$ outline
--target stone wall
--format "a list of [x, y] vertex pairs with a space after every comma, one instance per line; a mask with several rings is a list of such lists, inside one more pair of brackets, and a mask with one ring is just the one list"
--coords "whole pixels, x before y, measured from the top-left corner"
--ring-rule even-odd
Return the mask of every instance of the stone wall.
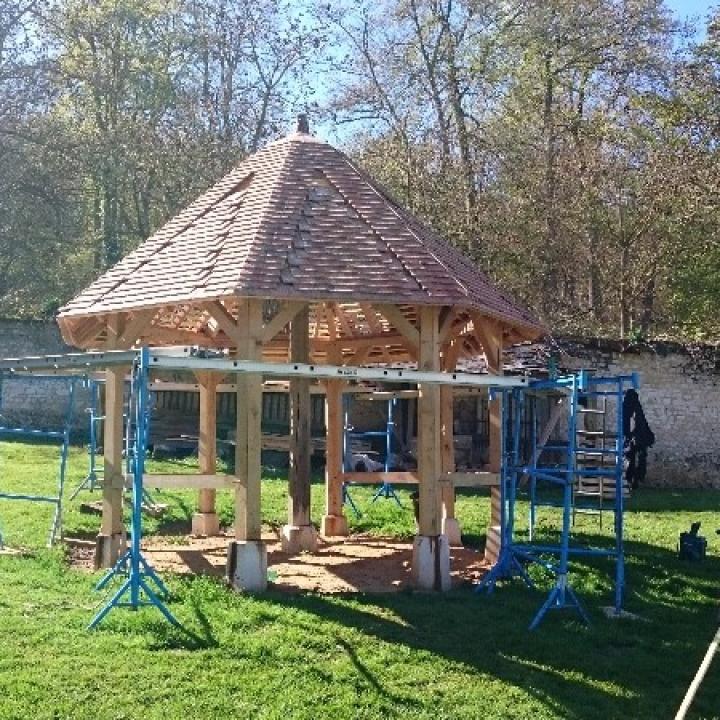
[[[69, 381], [63, 380], [21, 376], [9, 377], [5, 376], [0, 386], [0, 425], [5, 426], [41, 429], [61, 429], [68, 411]], [[63, 342], [56, 323], [0, 319], [0, 354], [1, 358], [67, 353], [73, 350]], [[78, 383], [75, 393], [73, 424], [77, 432], [85, 432], [87, 423], [87, 417], [84, 410], [88, 403], [87, 391]]]
[[640, 398], [649, 424], [655, 435], [656, 441], [648, 456], [648, 485], [672, 487], [720, 487], [720, 354], [714, 346], [685, 346], [669, 343], [658, 343], [624, 347], [619, 343], [594, 341], [565, 348], [562, 357], [563, 365], [574, 368], [585, 368], [615, 374], [639, 373], [640, 379]]

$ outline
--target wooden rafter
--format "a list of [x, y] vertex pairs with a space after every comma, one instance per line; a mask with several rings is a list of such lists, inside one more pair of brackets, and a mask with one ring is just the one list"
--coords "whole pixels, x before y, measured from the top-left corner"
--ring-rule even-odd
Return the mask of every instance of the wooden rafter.
[[237, 333], [237, 325], [234, 318], [220, 301], [216, 300], [205, 305], [205, 307], [210, 316], [228, 338], [233, 339]]
[[339, 323], [345, 336], [349, 338], [354, 337], [354, 331], [350, 325], [343, 309], [336, 303], [329, 303], [328, 306]]
[[275, 316], [265, 324], [262, 330], [262, 342], [266, 343], [273, 339], [304, 307], [305, 303], [294, 301], [286, 301], [279, 309]]
[[420, 333], [415, 325], [414, 325], [407, 319], [398, 306], [392, 305], [383, 305], [375, 305], [377, 310], [383, 314], [388, 321], [405, 339], [410, 346], [412, 350], [417, 351], [420, 344]]
[[135, 311], [126, 321], [122, 332], [116, 342], [118, 348], [128, 348], [133, 346], [138, 338], [146, 331], [151, 324], [157, 312], [155, 308], [150, 309]]

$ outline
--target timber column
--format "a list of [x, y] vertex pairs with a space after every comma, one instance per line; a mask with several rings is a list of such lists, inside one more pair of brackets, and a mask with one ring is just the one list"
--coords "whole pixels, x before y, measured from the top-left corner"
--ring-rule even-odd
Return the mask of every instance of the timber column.
[[[262, 402], [262, 375], [244, 373], [236, 375], [237, 413], [235, 472], [237, 484], [235, 495], [235, 540], [228, 546], [227, 574], [230, 584], [238, 590], [263, 591], [267, 586], [267, 549], [261, 538], [261, 428]], [[242, 300], [239, 309], [237, 328], [237, 359], [257, 362], [261, 357], [262, 343], [262, 301], [258, 299]]]
[[[216, 373], [209, 372], [196, 372], [199, 385], [199, 442], [198, 446], [199, 472], [204, 475], [214, 475], [216, 471], [217, 445], [217, 387], [219, 379]], [[216, 510], [216, 490], [207, 488], [199, 490], [198, 497], [198, 511], [192, 517], [192, 535], [197, 536], [215, 536], [219, 534], [220, 528], [219, 520]]]
[[[440, 390], [442, 449], [442, 476], [455, 471], [454, 424], [454, 387], [446, 385], [441, 385]], [[442, 505], [442, 534], [446, 536], [450, 546], [462, 546], [461, 527], [455, 516], [455, 488], [453, 482], [443, 482], [441, 487]], [[443, 370], [450, 372], [454, 371], [456, 366], [459, 343], [457, 339], [447, 347], [443, 359]]]
[[[413, 548], [412, 571], [414, 586], [424, 590], [448, 590], [450, 586], [450, 558], [447, 538], [441, 534], [441, 492], [440, 488], [441, 454], [440, 386], [423, 384], [419, 387], [418, 410], [418, 444], [419, 508], [419, 532], [415, 538]], [[420, 306], [418, 311], [420, 322], [420, 334], [418, 366], [421, 371], [440, 371], [439, 308]]]
[[103, 427], [104, 470], [102, 484], [102, 515], [101, 528], [96, 540], [95, 569], [112, 567], [126, 547], [126, 535], [123, 519], [124, 465], [123, 455], [124, 425], [123, 419], [125, 374], [130, 370], [126, 367], [116, 367], [105, 371], [105, 413]]
[[[317, 548], [317, 534], [310, 517], [311, 485], [311, 413], [310, 380], [305, 377], [293, 377], [289, 382], [290, 414], [290, 456], [288, 506], [288, 524], [282, 528], [282, 546], [284, 553], [295, 554], [305, 551], [314, 552]], [[307, 304], [293, 319], [290, 324], [290, 362], [310, 363], [309, 336], [309, 308]]]
[[[503, 328], [498, 323], [478, 315], [472, 315], [474, 331], [484, 350], [488, 371], [493, 374], [499, 375], [503, 374], [502, 358], [503, 346]], [[489, 441], [488, 445], [489, 455], [489, 471], [499, 475], [501, 469], [502, 453], [501, 443], [502, 433], [502, 400], [498, 397], [488, 402], [489, 424]], [[501, 495], [500, 490], [499, 485], [491, 488], [491, 515], [486, 537], [485, 558], [486, 562], [493, 564], [497, 561], [499, 555], [501, 538]]]
[[[326, 380], [325, 385], [326, 398], [325, 407], [326, 446], [325, 487], [325, 514], [322, 519], [321, 526], [321, 534], [326, 537], [341, 536], [347, 536], [349, 532], [347, 519], [343, 512], [343, 495], [342, 480], [340, 474], [342, 470], [342, 438], [344, 421], [342, 400], [343, 380]], [[341, 365], [340, 352], [334, 351], [329, 356], [329, 362], [336, 365]]]

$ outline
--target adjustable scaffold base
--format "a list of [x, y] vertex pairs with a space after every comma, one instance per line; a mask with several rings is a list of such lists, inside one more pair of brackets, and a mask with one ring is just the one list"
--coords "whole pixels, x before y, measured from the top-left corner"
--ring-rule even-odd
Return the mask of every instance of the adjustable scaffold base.
[[552, 610], [575, 609], [586, 624], [589, 625], [590, 621], [586, 612], [573, 589], [567, 583], [567, 576], [559, 575], [556, 584], [550, 592], [546, 600], [537, 613], [530, 625], [528, 630], [533, 630], [540, 624], [548, 610]]
[[398, 506], [402, 507], [401, 502], [391, 483], [383, 482], [371, 499], [371, 503], [373, 503], [380, 498], [389, 499], [394, 499]]
[[100, 487], [99, 480], [97, 473], [91, 472], [85, 478], [76, 488], [71, 494], [69, 499], [72, 501], [78, 496], [80, 492], [86, 490], [92, 492]]
[[476, 587], [474, 592], [480, 592], [484, 590], [489, 594], [493, 592], [498, 581], [503, 580], [510, 580], [516, 577], [521, 578], [527, 587], [531, 588], [535, 587], [522, 560], [526, 559], [524, 554], [514, 552], [512, 548], [501, 549], [500, 556], [495, 564]]
[[[105, 588], [115, 576], [125, 576], [124, 582], [107, 603], [97, 614], [89, 624], [88, 629], [94, 629], [114, 607], [128, 607], [134, 611], [144, 606], [155, 606], [172, 625], [180, 627], [179, 623], [166, 606], [160, 596], [167, 597], [167, 589], [153, 569], [140, 553], [136, 564], [132, 562], [131, 550], [127, 551], [98, 583], [95, 589], [99, 591]], [[151, 583], [155, 586], [154, 590]]]

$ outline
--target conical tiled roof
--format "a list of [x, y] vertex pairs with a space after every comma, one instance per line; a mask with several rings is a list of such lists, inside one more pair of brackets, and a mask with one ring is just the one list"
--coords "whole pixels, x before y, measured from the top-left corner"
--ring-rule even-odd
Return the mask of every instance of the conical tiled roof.
[[457, 306], [482, 313], [531, 338], [543, 329], [533, 316], [495, 287], [466, 257], [412, 217], [343, 153], [306, 133], [294, 133], [252, 155], [65, 306], [59, 314], [60, 326], [87, 317], [157, 307], [189, 306], [206, 301], [246, 297], [306, 300], [316, 302]]

